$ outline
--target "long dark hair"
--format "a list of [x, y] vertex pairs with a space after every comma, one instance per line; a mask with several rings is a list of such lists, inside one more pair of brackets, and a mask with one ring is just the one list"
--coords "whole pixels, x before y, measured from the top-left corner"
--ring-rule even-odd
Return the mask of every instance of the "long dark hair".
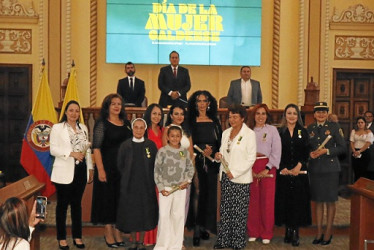
[[216, 99], [212, 96], [210, 92], [206, 90], [198, 90], [192, 94], [188, 100], [188, 121], [190, 128], [193, 128], [196, 122], [196, 118], [199, 116], [199, 112], [197, 108], [197, 98], [201, 95], [205, 96], [210, 104], [209, 105], [206, 112], [207, 116], [215, 123], [219, 123], [217, 116], [217, 103]]
[[365, 123], [364, 131], [365, 130], [369, 129], [367, 127], [367, 123], [366, 119], [362, 116], [359, 116], [358, 118], [357, 116], [354, 127], [355, 131], [358, 131], [358, 127], [357, 124], [359, 120], [363, 120]]
[[110, 94], [105, 97], [102, 103], [102, 105], [100, 113], [100, 120], [104, 121], [105, 119], [106, 121], [109, 116], [109, 110], [111, 103], [112, 99], [117, 98], [121, 100], [121, 110], [119, 114], [120, 121], [121, 120], [126, 120], [125, 104], [122, 97], [118, 94], [116, 93], [112, 93], [114, 94]]
[[160, 109], [161, 113], [161, 119], [158, 125], [161, 128], [163, 125], [163, 117], [164, 119], [163, 111], [162, 107], [158, 104], [154, 103], [151, 103], [147, 108], [144, 114], [143, 119], [146, 121], [148, 128], [151, 128], [152, 124], [151, 119], [151, 114], [154, 107], [158, 107]]
[[[78, 102], [74, 100], [70, 100], [66, 105], [64, 111], [63, 110], [63, 115], [60, 121], [58, 122], [62, 123], [60, 122], [65, 122], [67, 121], [67, 117], [66, 114], [65, 114], [71, 104], [75, 104], [78, 105], [79, 109], [80, 107], [80, 106]], [[77, 123], [79, 122], [79, 118], [81, 117], [78, 117]]]
[[187, 116], [187, 112], [185, 108], [181, 105], [180, 104], [176, 104], [172, 106], [171, 105], [169, 112], [167, 116], [167, 120], [166, 121], [165, 126], [169, 126], [172, 122], [172, 120], [171, 115], [172, 115], [175, 108], [179, 108], [179, 109], [183, 110], [184, 114], [184, 118], [185, 116], [183, 123], [182, 122], [181, 126], [185, 135], [187, 135], [189, 137], [191, 135], [188, 127], [186, 124], [188, 123], [186, 122]]
[[[30, 233], [28, 222], [28, 214], [26, 206], [24, 201], [16, 197], [11, 197], [5, 201], [5, 203], [0, 206], [0, 237], [2, 245], [1, 250], [9, 249], [13, 249], [18, 242], [16, 238], [21, 238], [27, 241], [29, 237]], [[9, 245], [13, 243], [13, 246]]]
[[287, 105], [284, 110], [280, 126], [282, 130], [286, 128], [287, 126], [286, 115], [287, 109], [292, 108], [294, 108], [296, 110], [297, 114], [297, 124], [302, 127], [303, 127], [303, 123], [299, 108], [298, 107], [296, 104], [291, 103]]

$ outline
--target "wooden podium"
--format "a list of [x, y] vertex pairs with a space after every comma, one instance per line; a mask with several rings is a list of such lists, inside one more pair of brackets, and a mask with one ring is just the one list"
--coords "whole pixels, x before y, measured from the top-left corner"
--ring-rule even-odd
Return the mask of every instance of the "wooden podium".
[[[350, 240], [350, 250], [374, 249], [374, 193], [374, 181], [365, 178], [361, 178], [353, 184], [348, 186], [353, 192], [351, 199]], [[364, 248], [366, 244], [367, 248]]]
[[[40, 182], [32, 175], [11, 184], [0, 189], [0, 204], [1, 204], [11, 197], [17, 197], [22, 199], [26, 201], [27, 208], [29, 213], [31, 212], [34, 202], [36, 196], [39, 195], [41, 189], [44, 188], [45, 184]], [[31, 250], [36, 249], [40, 249], [40, 232], [36, 229], [33, 233], [32, 239], [30, 245]]]

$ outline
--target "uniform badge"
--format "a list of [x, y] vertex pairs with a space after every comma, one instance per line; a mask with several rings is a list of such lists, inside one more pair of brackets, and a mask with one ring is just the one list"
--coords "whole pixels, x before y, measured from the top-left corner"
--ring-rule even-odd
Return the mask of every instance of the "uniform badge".
[[330, 130], [326, 130], [325, 133], [325, 135], [330, 135], [331, 134]]
[[309, 134], [312, 139], [315, 135], [313, 131]]

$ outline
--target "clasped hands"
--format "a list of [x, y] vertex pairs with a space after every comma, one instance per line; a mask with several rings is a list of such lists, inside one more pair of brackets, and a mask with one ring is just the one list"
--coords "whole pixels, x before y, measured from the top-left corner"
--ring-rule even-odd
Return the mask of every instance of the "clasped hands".
[[170, 95], [173, 100], [178, 99], [180, 96], [178, 91], [172, 91]]

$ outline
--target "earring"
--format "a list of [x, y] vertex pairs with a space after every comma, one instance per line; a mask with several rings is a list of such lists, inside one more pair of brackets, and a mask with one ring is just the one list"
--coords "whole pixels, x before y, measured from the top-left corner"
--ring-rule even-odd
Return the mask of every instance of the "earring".
[[207, 110], [210, 110], [210, 106], [209, 107], [208, 105]]

